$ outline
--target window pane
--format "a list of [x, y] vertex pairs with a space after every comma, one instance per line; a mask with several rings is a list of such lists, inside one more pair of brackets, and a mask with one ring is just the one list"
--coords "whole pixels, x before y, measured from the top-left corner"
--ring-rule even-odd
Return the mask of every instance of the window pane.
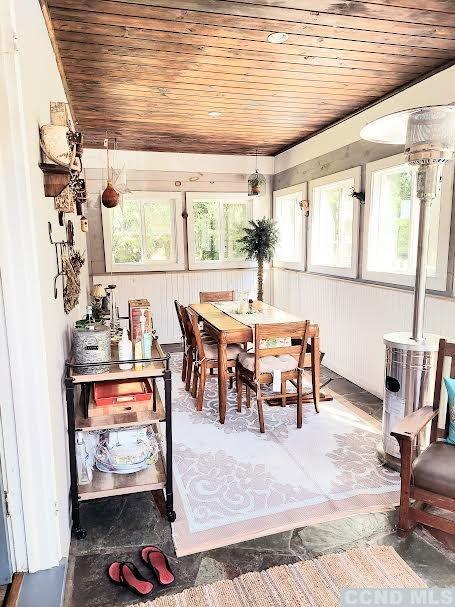
[[352, 190], [354, 183], [353, 179], [314, 188], [311, 237], [312, 264], [331, 267], [350, 268], [352, 256], [353, 207]]
[[[407, 165], [402, 165], [374, 172], [371, 182], [371, 203], [369, 229], [368, 254], [368, 270], [372, 271], [411, 275], [415, 273], [418, 233], [419, 211], [419, 202], [416, 197], [416, 173]], [[436, 271], [439, 215], [440, 197], [432, 203], [430, 214], [430, 235], [428, 269], [428, 275], [435, 275]]]
[[172, 245], [173, 237], [173, 225], [174, 221], [173, 204], [168, 200], [158, 200], [144, 203], [144, 233], [145, 255], [146, 259], [150, 261], [167, 261], [172, 259], [173, 255]]
[[142, 261], [140, 204], [133, 200], [124, 199], [123, 203], [112, 210], [112, 258], [114, 263], [138, 263]]
[[223, 203], [223, 210], [224, 236], [224, 258], [228, 260], [243, 259], [245, 255], [240, 251], [239, 239], [242, 235], [243, 229], [248, 223], [248, 210], [246, 204], [233, 202], [235, 203]]
[[302, 199], [302, 192], [292, 194], [283, 196], [276, 197], [276, 215], [279, 233], [279, 240], [275, 257], [277, 261], [288, 262], [300, 262], [302, 255], [302, 213], [299, 204]]
[[193, 204], [194, 228], [194, 241], [195, 261], [219, 260], [219, 219], [218, 214], [219, 206], [218, 201], [205, 201], [195, 201]]

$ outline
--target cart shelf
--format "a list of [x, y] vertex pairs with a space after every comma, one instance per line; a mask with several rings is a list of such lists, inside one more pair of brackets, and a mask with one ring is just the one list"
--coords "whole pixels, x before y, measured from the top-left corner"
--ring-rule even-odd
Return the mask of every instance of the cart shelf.
[[94, 467], [92, 481], [90, 484], [78, 485], [79, 500], [83, 501], [125, 494], [163, 489], [165, 487], [166, 477], [163, 459], [160, 453], [156, 464], [138, 472], [129, 474], [120, 474], [101, 472]]
[[[102, 416], [88, 417], [86, 418], [83, 413], [83, 405], [80, 401], [76, 415], [75, 426], [77, 431], [93, 431], [107, 429], [117, 427], [131, 427], [148, 425], [164, 421], [165, 419], [165, 410], [159, 392], [155, 388], [156, 407], [156, 411], [149, 409], [141, 411], [131, 411]], [[93, 394], [91, 391], [89, 409], [93, 404]]]

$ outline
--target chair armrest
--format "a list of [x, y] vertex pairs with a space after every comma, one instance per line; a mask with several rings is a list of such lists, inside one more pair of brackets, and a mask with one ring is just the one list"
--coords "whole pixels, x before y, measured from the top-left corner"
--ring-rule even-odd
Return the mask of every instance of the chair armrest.
[[398, 423], [394, 427], [391, 433], [398, 441], [405, 439], [410, 440], [414, 439], [425, 426], [435, 417], [439, 414], [439, 409], [434, 410], [431, 406], [425, 406], [415, 411], [404, 418]]

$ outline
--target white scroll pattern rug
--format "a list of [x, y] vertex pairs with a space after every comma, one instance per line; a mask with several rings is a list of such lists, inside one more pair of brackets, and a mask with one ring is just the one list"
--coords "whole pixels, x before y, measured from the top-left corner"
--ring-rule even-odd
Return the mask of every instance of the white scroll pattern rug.
[[381, 511], [393, 508], [399, 501], [399, 474], [382, 466], [376, 456], [376, 445], [380, 437], [380, 423], [338, 395], [335, 400], [321, 403], [320, 413], [316, 414], [312, 403], [304, 405], [304, 421], [302, 429], [297, 430], [295, 404], [283, 408], [264, 405], [266, 434], [260, 435], [254, 398], [251, 409], [244, 407], [241, 414], [236, 411], [236, 390], [229, 391], [226, 421], [222, 426], [218, 420], [217, 377], [208, 375], [203, 412], [196, 412], [194, 399], [185, 390], [180, 377], [181, 355], [173, 355], [171, 361], [173, 377], [174, 487], [177, 519], [173, 526], [173, 535], [177, 556], [182, 556], [324, 521], [360, 513]]

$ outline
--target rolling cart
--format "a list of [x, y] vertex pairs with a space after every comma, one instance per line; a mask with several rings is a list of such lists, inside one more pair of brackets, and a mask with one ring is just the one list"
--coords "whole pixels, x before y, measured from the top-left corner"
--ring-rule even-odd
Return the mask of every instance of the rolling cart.
[[[90, 374], [81, 373], [81, 368], [88, 365], [76, 365], [71, 361], [67, 361], [65, 378], [68, 430], [73, 532], [76, 538], [83, 539], [87, 533], [81, 524], [80, 515], [80, 502], [112, 496], [152, 490], [156, 502], [156, 493], [165, 490], [165, 512], [169, 521], [173, 522], [176, 518], [173, 501], [172, 464], [172, 423], [170, 355], [164, 353], [158, 341], [154, 340], [152, 347], [152, 358], [137, 361], [120, 361], [124, 363], [133, 363], [132, 370], [120, 370], [118, 361], [111, 361], [104, 363], [95, 363], [106, 368], [102, 373]], [[165, 447], [160, 452], [156, 464], [138, 472], [129, 474], [118, 474], [100, 471], [94, 467], [92, 482], [88, 484], [78, 484], [76, 456], [76, 431], [86, 432], [98, 430], [151, 425], [160, 438], [159, 423], [165, 421]], [[148, 379], [152, 385], [152, 409], [141, 411], [126, 411], [109, 415], [88, 417], [89, 406], [93, 406], [93, 382], [98, 382], [129, 379]], [[164, 381], [164, 407], [157, 387], [157, 381]], [[143, 368], [134, 368], [140, 362]]]

